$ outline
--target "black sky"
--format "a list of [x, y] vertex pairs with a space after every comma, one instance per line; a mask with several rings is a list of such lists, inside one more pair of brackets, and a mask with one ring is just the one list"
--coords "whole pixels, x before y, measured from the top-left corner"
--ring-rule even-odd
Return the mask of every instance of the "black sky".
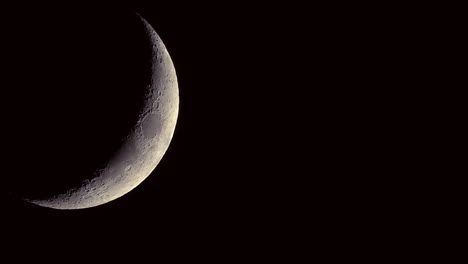
[[[282, 254], [291, 263], [296, 251], [342, 242], [351, 244], [357, 233], [342, 241], [344, 229], [359, 232], [356, 221], [366, 225], [379, 217], [363, 218], [359, 206], [369, 203], [364, 209], [371, 214], [382, 205], [365, 191], [371, 190], [376, 194], [384, 190], [387, 178], [382, 177], [394, 160], [391, 154], [381, 155], [392, 142], [386, 120], [385, 111], [393, 111], [394, 107], [387, 107], [399, 69], [392, 60], [397, 53], [388, 39], [404, 42], [404, 38], [389, 36], [376, 20], [348, 11], [348, 6], [337, 5], [326, 9], [319, 6], [296, 6], [292, 3], [197, 3], [158, 1], [137, 1], [121, 5], [126, 9], [138, 12], [153, 26], [168, 48], [178, 74], [180, 97], [179, 118], [172, 143], [156, 170], [137, 188], [121, 198], [99, 207], [84, 210], [62, 211], [41, 208], [5, 198], [1, 200], [4, 237], [14, 249], [44, 244], [60, 248], [69, 255], [83, 255], [81, 248], [96, 249], [103, 256], [109, 255], [118, 260], [123, 251], [150, 256], [151, 261], [165, 257], [188, 260], [211, 259], [218, 263], [238, 258], [243, 264], [249, 255], [255, 255], [254, 261], [261, 263], [265, 258], [277, 260]], [[34, 8], [19, 7], [25, 17], [52, 12], [40, 5]], [[8, 24], [16, 12], [2, 15], [2, 27], [15, 32]], [[10, 177], [19, 171], [15, 168], [2, 171], [2, 177]], [[93, 7], [100, 12], [113, 12], [113, 6]], [[77, 7], [58, 7], [62, 15]], [[26, 151], [15, 151], [21, 159], [29, 159]], [[3, 131], [9, 131], [7, 122]], [[380, 13], [371, 13], [379, 18]]]
[[[273, 152], [282, 140], [258, 129], [272, 119], [272, 115], [282, 118], [281, 101], [277, 105], [279, 110], [271, 112], [262, 105], [272, 97], [269, 93], [276, 93], [276, 78], [278, 71], [274, 63], [283, 56], [288, 56], [283, 49], [276, 25], [263, 21], [264, 16], [258, 16], [259, 11], [242, 6], [195, 4], [162, 4], [148, 1], [123, 6], [139, 13], [153, 26], [164, 42], [172, 57], [178, 76], [180, 96], [180, 112], [175, 134], [171, 144], [163, 159], [152, 174], [137, 188], [121, 198], [99, 207], [73, 211], [61, 211], [39, 207], [6, 198], [2, 200], [2, 218], [6, 236], [14, 247], [21, 247], [31, 243], [51, 243], [56, 245], [63, 241], [76, 238], [80, 241], [90, 238], [90, 244], [121, 239], [123, 244], [131, 244], [140, 239], [151, 241], [149, 247], [163, 247], [173, 251], [195, 251], [199, 248], [223, 251], [238, 244], [237, 240], [263, 239], [274, 236], [269, 230], [273, 228], [270, 215], [278, 199], [272, 196], [271, 181], [277, 181], [276, 176], [263, 166], [274, 160], [267, 160], [258, 150]], [[24, 9], [25, 16], [32, 12], [36, 18], [39, 11]], [[285, 123], [281, 120], [275, 129], [284, 129]], [[101, 12], [112, 12], [112, 8], [103, 8]], [[68, 7], [59, 11], [65, 15]], [[2, 176], [10, 177], [11, 170]], [[258, 40], [268, 38], [271, 42]]]

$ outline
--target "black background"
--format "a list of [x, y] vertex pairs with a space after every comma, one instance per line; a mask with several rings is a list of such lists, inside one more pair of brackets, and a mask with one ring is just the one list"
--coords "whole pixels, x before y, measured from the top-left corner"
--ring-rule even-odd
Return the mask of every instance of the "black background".
[[[215, 4], [161, 3], [149, 1], [118, 6], [139, 13], [155, 28], [171, 54], [178, 75], [180, 98], [180, 113], [173, 140], [163, 159], [152, 174], [138, 187], [123, 197], [104, 205], [89, 209], [65, 211], [44, 208], [12, 200], [7, 197], [2, 200], [5, 239], [12, 248], [21, 248], [33, 245], [59, 248], [66, 254], [81, 255], [77, 250], [105, 248], [114, 258], [119, 250], [154, 252], [155, 258], [160, 254], [189, 258], [194, 255], [234, 257], [250, 252], [255, 253], [266, 251], [288, 231], [283, 222], [289, 218], [285, 208], [293, 207], [285, 197], [290, 192], [281, 178], [280, 158], [290, 152], [283, 152], [283, 145], [289, 141], [287, 133], [295, 127], [295, 117], [286, 114], [291, 94], [300, 93], [300, 87], [294, 87], [295, 76], [290, 74], [292, 65], [283, 61], [293, 53], [286, 40], [291, 33], [283, 22], [286, 10], [270, 6], [229, 5]], [[72, 7], [52, 7], [65, 14]], [[103, 12], [112, 12], [114, 7], [98, 7]], [[289, 168], [286, 173], [293, 174], [295, 169]], [[27, 10], [35, 14], [34, 7]]]
[[[406, 176], [410, 172], [397, 165], [403, 161], [410, 164], [413, 159], [404, 157], [404, 139], [413, 120], [405, 113], [404, 100], [413, 100], [408, 91], [415, 82], [406, 82], [406, 77], [414, 72], [414, 47], [408, 46], [414, 31], [405, 24], [396, 30], [393, 13], [385, 16], [386, 7], [367, 12], [368, 6], [331, 4], [327, 7], [274, 3], [188, 3], [141, 1], [122, 4], [123, 8], [137, 11], [154, 27], [166, 45], [174, 62], [179, 79], [180, 111], [175, 134], [169, 149], [155, 171], [137, 188], [121, 198], [99, 207], [84, 210], [62, 211], [42, 208], [4, 198], [2, 202], [3, 239], [14, 249], [39, 248], [44, 252], [58, 251], [67, 256], [90, 256], [95, 253], [119, 261], [125, 255], [140, 255], [155, 261], [168, 257], [173, 260], [213, 260], [217, 263], [232, 259], [262, 261], [266, 259], [278, 260], [282, 256], [290, 263], [299, 251], [321, 252], [324, 247], [332, 252], [326, 256], [348, 255], [336, 251], [337, 246], [366, 254], [370, 251], [367, 246], [360, 247], [359, 239], [372, 243], [398, 229], [398, 223], [406, 223], [405, 215], [391, 212], [402, 207], [389, 205], [400, 198], [396, 185], [412, 190]], [[41, 4], [36, 7], [28, 6], [18, 7], [22, 14], [41, 12], [45, 7]], [[49, 8], [65, 14], [75, 6], [63, 4]], [[17, 13], [5, 11], [3, 26], [8, 27], [8, 19]], [[113, 12], [113, 4], [98, 8], [103, 12]]]

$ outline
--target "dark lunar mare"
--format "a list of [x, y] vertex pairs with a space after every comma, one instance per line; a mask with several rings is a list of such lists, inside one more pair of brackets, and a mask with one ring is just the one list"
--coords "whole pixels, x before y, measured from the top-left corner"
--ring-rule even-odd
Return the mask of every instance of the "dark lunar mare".
[[28, 14], [22, 20], [10, 19], [8, 28], [3, 33], [2, 52], [5, 58], [2, 62], [1, 99], [3, 158], [6, 168], [3, 174], [3, 191], [12, 192], [31, 199], [42, 198], [67, 190], [94, 175], [121, 145], [137, 120], [146, 86], [150, 83], [151, 46], [140, 21], [135, 13], [118, 10], [103, 11], [67, 10], [67, 12], [57, 12], [47, 11]]

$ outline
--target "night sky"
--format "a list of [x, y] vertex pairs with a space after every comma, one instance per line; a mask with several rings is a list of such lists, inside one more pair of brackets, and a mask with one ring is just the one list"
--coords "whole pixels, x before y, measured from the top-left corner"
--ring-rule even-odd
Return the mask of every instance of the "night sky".
[[[122, 5], [124, 9], [136, 11], [150, 23], [163, 40], [173, 60], [179, 81], [180, 105], [178, 122], [170, 147], [153, 173], [138, 187], [123, 197], [99, 207], [81, 210], [61, 211], [43, 208], [12, 200], [2, 193], [1, 238], [8, 247], [20, 251], [15, 257], [37, 257], [29, 250], [38, 248], [47, 259], [57, 252], [65, 254], [62, 263], [79, 256], [87, 261], [94, 252], [106, 263], [112, 261], [178, 263], [204, 262], [223, 263], [233, 260], [237, 263], [302, 263], [294, 259], [301, 252], [312, 259], [322, 252], [329, 263], [334, 256], [352, 260], [353, 254], [387, 259], [402, 247], [411, 252], [417, 241], [406, 237], [419, 227], [425, 233], [422, 238], [433, 235], [423, 222], [410, 219], [428, 196], [418, 194], [422, 181], [410, 180], [420, 168], [413, 160], [417, 158], [414, 141], [421, 139], [412, 129], [421, 114], [407, 114], [416, 109], [422, 113], [426, 108], [407, 109], [404, 105], [421, 97], [407, 95], [423, 78], [412, 73], [418, 70], [416, 50], [425, 51], [426, 61], [432, 51], [423, 50], [432, 40], [410, 45], [426, 21], [415, 19], [417, 26], [413, 27], [388, 7], [334, 3], [297, 6], [292, 3], [193, 3], [169, 1], [133, 1]], [[13, 90], [18, 97], [2, 97], [3, 165], [2, 176], [4, 180], [31, 168], [28, 163], [44, 150], [27, 148], [28, 137], [18, 145], [12, 138], [29, 135], [30, 130], [15, 130], [17, 124], [27, 125], [28, 118], [15, 119], [18, 108], [30, 115], [26, 102], [36, 102], [33, 97], [22, 94], [21, 83], [34, 83], [27, 73], [33, 69], [27, 60], [8, 59], [8, 49], [1, 49], [3, 69], [24, 69], [25, 74], [17, 77], [5, 74], [0, 81], [11, 80], [16, 88], [2, 89], [8, 85], [1, 82], [2, 92]], [[2, 45], [15, 45], [11, 34], [26, 38], [11, 20], [20, 14], [24, 25], [40, 14], [51, 14], [54, 7], [64, 16], [71, 10], [90, 7], [55, 6], [19, 6], [1, 16]], [[94, 9], [106, 13], [118, 8], [110, 5]], [[35, 39], [20, 44], [34, 46]]]
[[[259, 11], [240, 6], [197, 4], [153, 3], [149, 1], [122, 6], [139, 13], [152, 25], [164, 42], [172, 58], [178, 75], [180, 98], [179, 118], [171, 145], [154, 172], [138, 187], [123, 197], [101, 206], [82, 210], [63, 211], [44, 208], [12, 200], [6, 197], [1, 200], [4, 237], [14, 249], [34, 244], [50, 243], [61, 248], [66, 241], [74, 240], [72, 248], [79, 245], [79, 241], [87, 241], [85, 247], [90, 248], [100, 245], [117, 243], [121, 245], [144, 244], [141, 249], [168, 251], [178, 255], [215, 251], [219, 253], [238, 250], [239, 243], [254, 244], [258, 241], [276, 236], [268, 230], [273, 227], [274, 207], [282, 206], [272, 194], [277, 192], [272, 186], [279, 181], [270, 168], [266, 169], [267, 164], [275, 161], [260, 154], [265, 151], [274, 156], [282, 140], [258, 129], [276, 117], [284, 119], [280, 101], [277, 111], [271, 112], [263, 106], [265, 101], [271, 100], [275, 85], [279, 85], [278, 68], [273, 64], [285, 54], [281, 41], [273, 45], [257, 40], [266, 38], [273, 41], [279, 37], [274, 32], [280, 29], [257, 16]], [[284, 122], [280, 121], [273, 129], [283, 129]], [[2, 177], [10, 177], [13, 170], [9, 169]], [[104, 12], [112, 12], [111, 8], [103, 8]], [[23, 160], [35, 158], [24, 156]], [[26, 15], [35, 9], [28, 9]]]

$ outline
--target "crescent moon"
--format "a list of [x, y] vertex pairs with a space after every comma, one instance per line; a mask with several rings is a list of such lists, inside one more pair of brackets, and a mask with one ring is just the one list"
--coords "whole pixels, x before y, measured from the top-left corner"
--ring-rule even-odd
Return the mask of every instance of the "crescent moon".
[[109, 160], [104, 168], [95, 172], [95, 177], [83, 181], [79, 186], [45, 199], [23, 199], [37, 205], [57, 209], [80, 209], [98, 206], [114, 200], [128, 193], [145, 180], [152, 172], [161, 160], [168, 148], [173, 136], [177, 121], [179, 105], [178, 83], [175, 68], [167, 49], [159, 36], [147, 21], [138, 15], [140, 19], [152, 46], [151, 82], [146, 87], [143, 106], [133, 128], [129, 133], [121, 147]]

